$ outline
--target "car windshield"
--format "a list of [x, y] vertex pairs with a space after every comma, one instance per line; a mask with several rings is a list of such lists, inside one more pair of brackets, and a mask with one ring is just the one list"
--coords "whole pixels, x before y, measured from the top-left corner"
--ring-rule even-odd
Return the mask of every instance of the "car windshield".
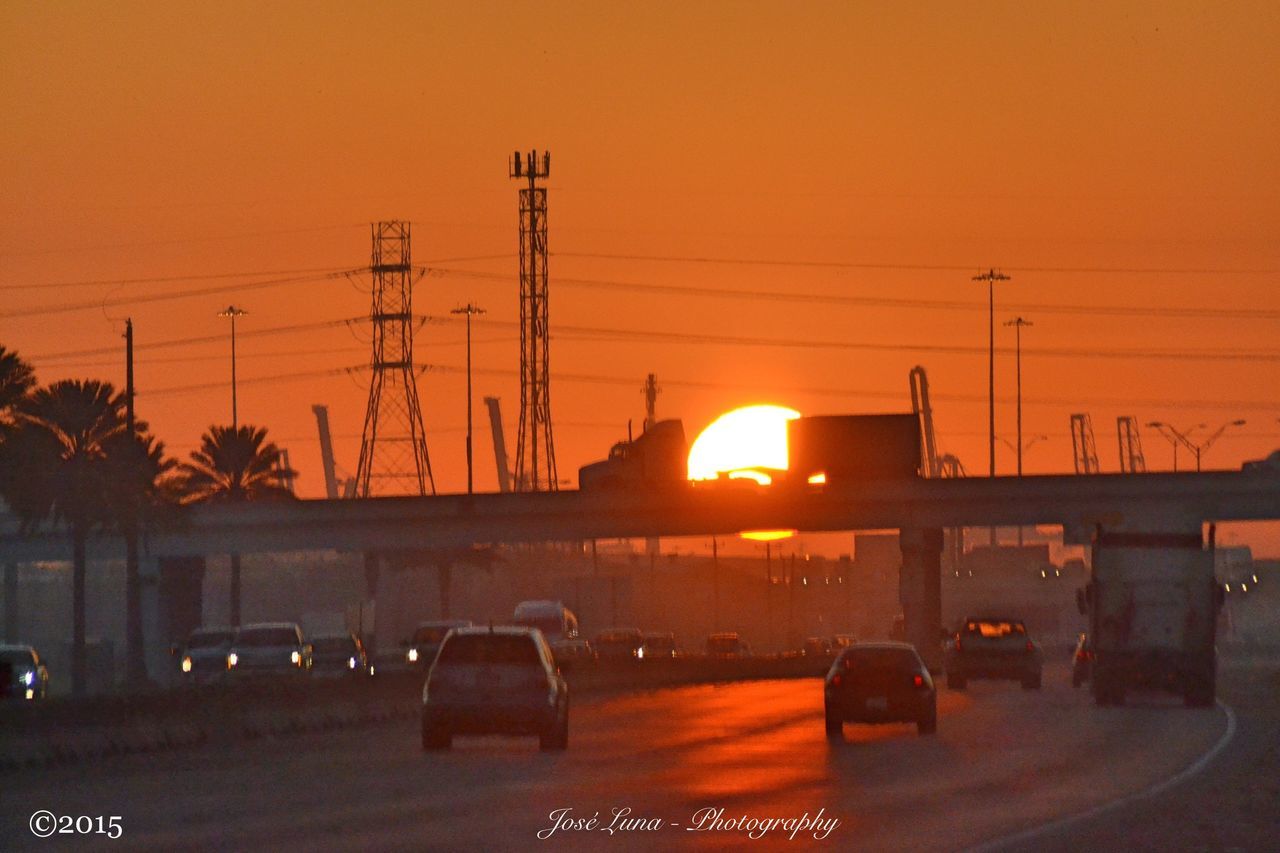
[[351, 654], [356, 651], [355, 644], [351, 637], [340, 636], [336, 637], [319, 637], [312, 640], [313, 651], [320, 654], [329, 653]]
[[295, 629], [290, 628], [264, 628], [241, 631], [236, 641], [237, 646], [252, 647], [290, 646], [299, 644]]
[[874, 648], [860, 649], [854, 648], [846, 651], [841, 658], [844, 668], [852, 670], [891, 670], [898, 671], [919, 669], [919, 664], [915, 652], [910, 649], [888, 648]]
[[513, 624], [527, 627], [538, 628], [543, 634], [548, 636], [561, 634], [563, 631], [563, 624], [560, 618], [556, 617], [524, 617], [513, 620]]
[[187, 647], [191, 649], [209, 648], [228, 645], [233, 640], [233, 633], [229, 631], [194, 632], [188, 640]]
[[456, 634], [446, 642], [439, 653], [437, 664], [462, 664], [537, 665], [541, 663], [536, 646], [531, 637], [505, 634]]
[[28, 650], [14, 649], [16, 650], [0, 650], [0, 663], [5, 663], [15, 666], [34, 666], [32, 655]]
[[972, 636], [980, 636], [984, 638], [999, 638], [1011, 636], [1019, 636], [1027, 634], [1025, 627], [1022, 622], [1012, 621], [983, 621], [971, 621], [966, 624], [966, 633]]

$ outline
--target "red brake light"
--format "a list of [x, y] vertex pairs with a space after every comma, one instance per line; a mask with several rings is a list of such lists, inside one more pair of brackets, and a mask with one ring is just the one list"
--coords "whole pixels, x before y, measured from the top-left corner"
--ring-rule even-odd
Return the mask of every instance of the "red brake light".
[[841, 673], [836, 673], [832, 678], [831, 682], [832, 686], [839, 687], [843, 679]]
[[915, 687], [919, 688], [924, 686], [924, 680], [922, 675], [916, 674], [913, 678], [913, 682]]
[[962, 650], [962, 643], [961, 638], [957, 635], [955, 642], [955, 648], [958, 652]]
[[1034, 643], [1028, 638], [1026, 645], [1026, 649], [1029, 651], [1034, 651]]

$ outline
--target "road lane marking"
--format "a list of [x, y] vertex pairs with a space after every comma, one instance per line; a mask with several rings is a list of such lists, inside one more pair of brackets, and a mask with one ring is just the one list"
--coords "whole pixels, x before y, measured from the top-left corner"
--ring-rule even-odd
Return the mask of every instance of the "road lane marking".
[[1216, 705], [1226, 714], [1227, 726], [1222, 736], [1210, 749], [1194, 762], [1172, 777], [1134, 794], [1096, 806], [1083, 812], [1058, 819], [1009, 835], [966, 848], [964, 853], [989, 853], [1023, 844], [1047, 835], [1059, 832], [1124, 807], [1159, 795], [1197, 775], [1209, 766], [1233, 739], [1236, 729], [1236, 718], [1233, 709], [1219, 701]]

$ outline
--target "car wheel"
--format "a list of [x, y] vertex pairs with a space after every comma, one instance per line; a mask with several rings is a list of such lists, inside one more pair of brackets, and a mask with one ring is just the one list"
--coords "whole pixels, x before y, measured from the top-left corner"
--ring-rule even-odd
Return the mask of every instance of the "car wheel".
[[926, 715], [920, 718], [917, 723], [918, 734], [922, 736], [936, 733], [937, 725], [936, 706], [929, 709]]
[[441, 724], [432, 724], [424, 714], [422, 725], [422, 746], [425, 751], [448, 750], [452, 744], [452, 736]]
[[957, 690], [962, 690], [966, 689], [966, 680], [964, 676], [959, 674], [948, 673], [946, 681], [948, 689]]
[[838, 739], [842, 737], [843, 733], [843, 722], [839, 716], [833, 714], [831, 707], [825, 708], [825, 730], [828, 737], [834, 739]]

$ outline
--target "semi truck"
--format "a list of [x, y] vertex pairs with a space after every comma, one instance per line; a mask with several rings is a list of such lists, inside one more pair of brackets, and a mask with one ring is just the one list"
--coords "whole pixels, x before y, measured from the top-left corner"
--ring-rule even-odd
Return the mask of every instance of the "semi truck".
[[1092, 572], [1089, 582], [1078, 594], [1079, 609], [1088, 616], [1088, 636], [1093, 649], [1092, 688], [1095, 701], [1099, 706], [1123, 705], [1127, 689], [1136, 688], [1165, 690], [1181, 695], [1189, 708], [1213, 705], [1216, 691], [1216, 665], [1215, 642], [1217, 616], [1225, 595], [1215, 576], [1212, 527], [1207, 548], [1200, 533], [1108, 532], [1098, 528], [1092, 544]]
[[607, 459], [584, 466], [579, 471], [579, 487], [583, 490], [669, 487], [686, 484], [688, 448], [682, 421], [674, 419], [658, 421], [638, 437], [614, 444]]

